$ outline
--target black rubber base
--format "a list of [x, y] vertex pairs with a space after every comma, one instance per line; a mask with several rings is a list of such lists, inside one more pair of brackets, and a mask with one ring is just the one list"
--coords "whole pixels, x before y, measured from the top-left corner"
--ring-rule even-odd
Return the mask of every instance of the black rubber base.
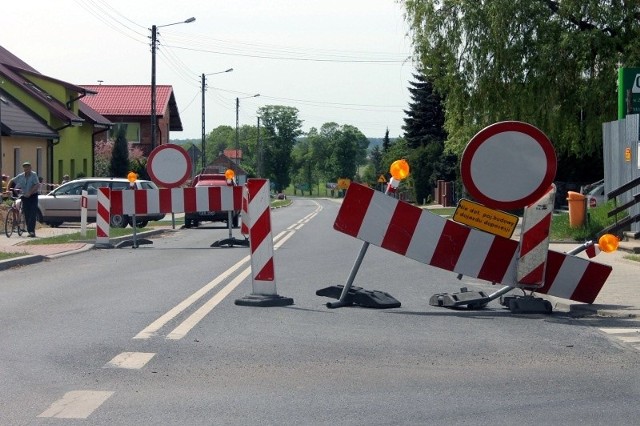
[[[342, 303], [336, 302], [331, 302], [327, 303], [327, 308], [336, 308], [344, 306], [348, 306], [354, 304], [363, 307], [379, 309], [397, 308], [401, 306], [400, 302], [389, 294], [385, 292], [374, 290], [367, 290], [360, 287], [352, 286], [349, 290], [345, 299]], [[344, 287], [343, 285], [325, 287], [324, 289], [316, 290], [316, 295], [339, 299]]]
[[154, 243], [150, 240], [142, 238], [138, 238], [135, 243], [135, 246], [133, 240], [125, 240], [118, 243], [114, 246], [117, 248], [131, 247], [136, 248], [141, 245], [147, 245], [152, 244]]
[[228, 238], [216, 241], [209, 246], [212, 247], [219, 247], [228, 246], [226, 247], [238, 246], [249, 247], [249, 240], [247, 239], [241, 240], [234, 237], [230, 237], [232, 238]]
[[292, 298], [275, 295], [249, 295], [242, 298], [235, 300], [235, 304], [241, 306], [253, 306], [264, 307], [283, 306], [287, 306], [295, 304]]

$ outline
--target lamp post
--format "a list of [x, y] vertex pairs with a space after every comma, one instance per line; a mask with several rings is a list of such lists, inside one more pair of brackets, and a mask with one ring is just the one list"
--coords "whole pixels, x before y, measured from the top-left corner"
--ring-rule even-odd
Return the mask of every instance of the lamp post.
[[242, 99], [246, 99], [251, 98], [258, 97], [261, 95], [259, 94], [255, 94], [255, 95], [243, 97], [244, 98], [236, 98], [236, 124], [235, 147], [235, 155], [236, 165], [239, 165], [239, 100]]
[[224, 71], [205, 74], [203, 73], [201, 76], [201, 81], [202, 103], [202, 125], [201, 144], [202, 166], [203, 173], [206, 166], [205, 141], [205, 100], [206, 80], [206, 76], [224, 73], [232, 72], [234, 68], [230, 68]]
[[156, 63], [157, 29], [163, 27], [185, 23], [190, 23], [195, 21], [195, 17], [191, 17], [183, 21], [162, 25], [157, 26], [152, 24], [151, 33], [151, 45], [152, 57], [151, 80], [151, 150], [155, 149], [156, 143], [157, 118], [156, 105]]

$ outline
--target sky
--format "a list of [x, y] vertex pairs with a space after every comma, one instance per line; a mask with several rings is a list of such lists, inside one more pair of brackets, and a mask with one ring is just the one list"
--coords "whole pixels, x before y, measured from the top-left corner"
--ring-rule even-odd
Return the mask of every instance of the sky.
[[[257, 125], [257, 110], [264, 105], [283, 105], [297, 108], [304, 133], [328, 122], [355, 126], [369, 138], [382, 138], [388, 128], [390, 138], [402, 136], [404, 112], [410, 102], [409, 85], [415, 71], [410, 40], [402, 6], [394, 0], [153, 0], [22, 0], [3, 3], [3, 24], [0, 28], [0, 44], [43, 74], [74, 84], [151, 84], [151, 27], [157, 26], [156, 83], [173, 87], [184, 131], [171, 133], [171, 139], [200, 139], [202, 132], [202, 74], [207, 74], [205, 96], [205, 133], [221, 125], [235, 127], [237, 97], [239, 125]], [[195, 22], [182, 23], [192, 16]]]

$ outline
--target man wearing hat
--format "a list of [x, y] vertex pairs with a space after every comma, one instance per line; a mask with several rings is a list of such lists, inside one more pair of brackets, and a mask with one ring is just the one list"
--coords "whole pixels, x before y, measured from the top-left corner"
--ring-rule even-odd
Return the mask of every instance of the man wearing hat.
[[22, 191], [21, 199], [23, 203], [23, 210], [26, 222], [27, 230], [29, 237], [35, 237], [35, 230], [38, 205], [38, 194], [40, 185], [38, 177], [36, 173], [32, 172], [30, 162], [27, 161], [23, 163], [23, 172], [14, 177], [10, 183], [10, 187], [13, 187]]

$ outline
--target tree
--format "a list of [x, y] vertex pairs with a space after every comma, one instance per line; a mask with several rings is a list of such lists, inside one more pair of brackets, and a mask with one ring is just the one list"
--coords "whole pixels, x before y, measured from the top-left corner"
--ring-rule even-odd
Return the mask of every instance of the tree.
[[284, 106], [270, 105], [259, 108], [258, 114], [261, 118], [267, 136], [263, 139], [263, 157], [266, 175], [270, 178], [275, 185], [277, 191], [281, 191], [290, 184], [291, 178], [289, 173], [292, 165], [291, 153], [296, 140], [302, 133], [301, 129], [302, 121], [298, 119], [298, 112], [297, 108]]
[[616, 72], [618, 67], [637, 65], [640, 59], [640, 3], [596, 0], [572, 1], [544, 0], [487, 0], [465, 1], [441, 0], [403, 0], [417, 58], [427, 77], [445, 98], [447, 141], [447, 151], [460, 155], [470, 138], [484, 127], [497, 121], [516, 120], [528, 122], [538, 127], [550, 137], [560, 158], [572, 157], [587, 162], [601, 151], [601, 123], [616, 119]]
[[111, 177], [126, 177], [130, 170], [129, 163], [129, 152], [128, 143], [126, 139], [126, 128], [122, 125], [118, 130], [116, 140], [114, 144], [110, 162], [109, 173]]
[[383, 139], [382, 148], [382, 152], [385, 153], [388, 151], [391, 145], [391, 142], [389, 136], [389, 132], [388, 127], [385, 132], [385, 135]]
[[[439, 179], [446, 180], [453, 180], [456, 176], [449, 173], [450, 169], [456, 165], [455, 156], [443, 156], [445, 142], [447, 135], [444, 129], [445, 115], [442, 105], [442, 98], [434, 91], [431, 82], [421, 73], [416, 73], [409, 89], [412, 100], [407, 111], [405, 110], [406, 117], [403, 129], [405, 133], [404, 137], [411, 151], [407, 159], [413, 171], [412, 176], [416, 199], [419, 203], [431, 196]], [[442, 163], [445, 160], [452, 160], [453, 164]]]

